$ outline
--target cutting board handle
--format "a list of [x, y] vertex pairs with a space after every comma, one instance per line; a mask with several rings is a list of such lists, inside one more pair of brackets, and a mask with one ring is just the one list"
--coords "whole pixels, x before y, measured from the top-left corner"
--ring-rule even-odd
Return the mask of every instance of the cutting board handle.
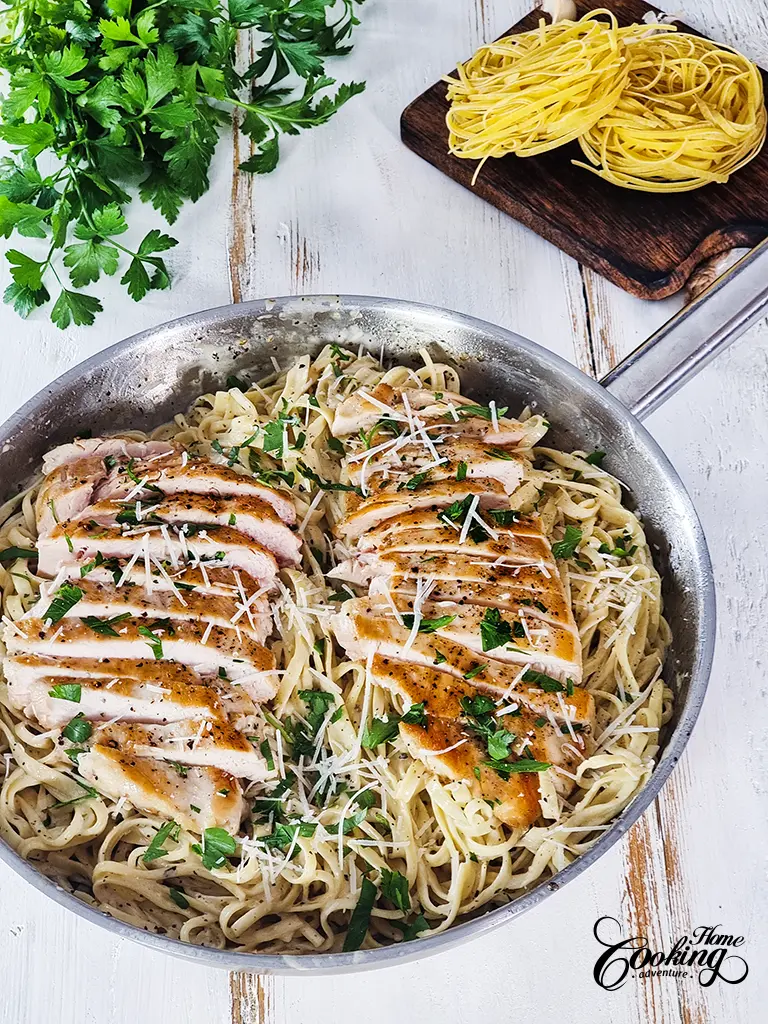
[[698, 295], [603, 378], [601, 383], [639, 419], [644, 419], [768, 311], [768, 239], [766, 239], [703, 289]]

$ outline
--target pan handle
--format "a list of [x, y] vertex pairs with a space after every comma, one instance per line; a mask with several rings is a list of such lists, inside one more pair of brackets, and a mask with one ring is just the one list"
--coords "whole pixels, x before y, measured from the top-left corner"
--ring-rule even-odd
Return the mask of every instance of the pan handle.
[[601, 383], [639, 419], [644, 419], [695, 375], [718, 354], [768, 312], [768, 238], [748, 253], [652, 335], [604, 377]]

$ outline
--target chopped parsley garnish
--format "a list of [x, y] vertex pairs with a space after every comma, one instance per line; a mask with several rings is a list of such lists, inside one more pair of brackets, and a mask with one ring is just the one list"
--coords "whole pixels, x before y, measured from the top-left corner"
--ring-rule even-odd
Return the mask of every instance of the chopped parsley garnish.
[[616, 546], [612, 547], [608, 544], [602, 543], [598, 549], [600, 553], [607, 554], [620, 558], [631, 557], [637, 549], [637, 545], [632, 544], [632, 539], [630, 535], [625, 533], [621, 536], [620, 541]]
[[313, 645], [313, 650], [317, 653], [322, 657], [324, 657], [326, 644], [325, 638], [318, 638]]
[[521, 514], [518, 510], [510, 509], [489, 509], [488, 513], [498, 525], [503, 526], [511, 525], [516, 523], [521, 519]]
[[522, 774], [543, 772], [551, 767], [551, 763], [538, 761], [526, 758], [512, 762], [491, 760], [484, 763], [489, 767], [493, 768], [502, 778], [507, 779], [513, 774]]
[[49, 692], [51, 697], [76, 703], [81, 702], [81, 694], [82, 688], [80, 683], [66, 683], [64, 684], [55, 684]]
[[0, 563], [11, 561], [21, 558], [33, 559], [37, 559], [38, 555], [37, 551], [33, 549], [29, 549], [11, 546], [0, 552]]
[[138, 633], [146, 638], [145, 641], [151, 649], [156, 660], [163, 659], [163, 648], [162, 641], [146, 626], [142, 625], [138, 627]]
[[433, 663], [435, 665], [439, 665], [444, 663], [448, 660], [442, 652], [435, 650], [435, 657]]
[[424, 932], [430, 930], [430, 926], [421, 912], [413, 921], [407, 924], [401, 921], [392, 921], [391, 924], [402, 932], [402, 941], [412, 941]]
[[362, 745], [367, 749], [374, 749], [382, 744], [390, 741], [398, 735], [399, 731], [399, 718], [395, 717], [385, 720], [374, 717], [368, 727], [364, 730], [362, 738]]
[[574, 692], [574, 681], [570, 678], [566, 678], [566, 696], [572, 696]]
[[[473, 503], [474, 495], [468, 494], [464, 499], [455, 501], [439, 513], [437, 519], [447, 524], [459, 523], [463, 526]], [[490, 535], [483, 525], [474, 518], [467, 535], [474, 543], [481, 543], [487, 540]]]
[[427, 470], [426, 471], [418, 473], [413, 476], [405, 483], [405, 487], [410, 491], [414, 491], [426, 481], [431, 471]]
[[[476, 404], [465, 404], [456, 407], [456, 412], [460, 419], [465, 419], [471, 417], [479, 417], [489, 421], [493, 419], [492, 411], [489, 407]], [[508, 411], [508, 407], [501, 407], [496, 410], [497, 416], [501, 417]], [[450, 419], [454, 418], [449, 413]]]
[[466, 479], [468, 467], [466, 461], [460, 461], [457, 466], [456, 479], [458, 482], [462, 482]]
[[55, 523], [59, 525], [59, 520], [53, 499], [52, 499], [47, 502], [47, 504], [50, 510]]
[[489, 449], [485, 449], [485, 454], [492, 458], [504, 461], [514, 461], [514, 456], [504, 449], [499, 447], [493, 447]]
[[176, 761], [169, 761], [168, 763], [177, 773], [180, 777], [185, 778], [187, 777], [189, 770], [189, 766], [188, 766]]
[[117, 461], [114, 455], [107, 455], [103, 461], [105, 468], [108, 472], [115, 468]]
[[464, 674], [463, 678], [467, 680], [471, 680], [481, 673], [488, 665], [488, 663], [481, 663], [476, 665], [471, 669]]
[[564, 536], [562, 540], [552, 545], [552, 553], [556, 559], [567, 559], [573, 556], [582, 538], [582, 532], [579, 528], [569, 524], [566, 527]]
[[169, 887], [169, 898], [181, 909], [189, 909], [189, 903], [184, 893], [180, 888], [174, 887]]
[[367, 878], [363, 876], [361, 886], [361, 892], [356, 906], [351, 916], [349, 927], [343, 943], [343, 952], [357, 951], [361, 946], [367, 933], [372, 909], [376, 898], [377, 890], [375, 885]]
[[345, 454], [344, 444], [338, 439], [334, 437], [329, 437], [327, 443], [328, 448], [333, 451], [341, 455]]
[[584, 461], [595, 466], [601, 467], [607, 452], [596, 450], [584, 457]]
[[285, 436], [288, 426], [298, 425], [299, 421], [295, 415], [291, 415], [287, 416], [280, 414], [277, 419], [264, 425], [263, 430], [264, 439], [263, 444], [263, 452], [268, 453], [276, 452], [279, 453], [283, 452]]
[[83, 713], [77, 713], [62, 730], [62, 734], [69, 740], [75, 743], [84, 743], [89, 739], [92, 733], [92, 724], [84, 717]]
[[72, 780], [85, 791], [83, 794], [69, 800], [56, 802], [50, 806], [54, 809], [76, 804], [88, 799], [100, 797], [98, 793], [93, 787], [89, 786], [78, 778], [73, 776]]
[[547, 724], [547, 718], [539, 716], [535, 719], [534, 724], [535, 727], [540, 728]]
[[268, 771], [274, 771], [275, 764], [268, 739], [265, 739], [260, 743], [259, 748], [260, 752], [266, 763]]
[[[454, 614], [442, 616], [434, 619], [428, 619], [422, 618], [419, 623], [418, 632], [428, 634], [433, 633], [451, 624], [457, 616]], [[415, 616], [412, 614], [403, 614], [402, 617], [404, 626], [409, 629], [412, 629], [415, 621]]]
[[365, 445], [366, 449], [370, 449], [377, 434], [382, 431], [386, 431], [395, 435], [400, 434], [400, 425], [393, 419], [384, 417], [375, 423], [368, 432], [361, 430], [360, 435]]
[[193, 844], [191, 849], [200, 855], [203, 865], [209, 870], [222, 867], [226, 862], [227, 857], [234, 855], [236, 851], [236, 839], [225, 830], [218, 827], [204, 829], [203, 844]]
[[228, 520], [228, 524], [231, 528], [232, 527], [236, 526], [236, 516], [233, 512], [229, 516]]
[[226, 379], [226, 388], [229, 390], [236, 388], [245, 393], [250, 389], [249, 383], [242, 378], [235, 375], [229, 375]]
[[308, 838], [313, 836], [317, 828], [317, 822], [295, 822], [286, 824], [277, 824], [270, 835], [259, 837], [258, 841], [270, 848], [286, 849], [292, 845], [297, 835], [303, 837]]
[[102, 619], [92, 616], [85, 616], [81, 618], [82, 622], [95, 633], [102, 635], [114, 637], [118, 637], [119, 633], [114, 626], [131, 618], [131, 612], [126, 612], [107, 619]]
[[482, 647], [483, 652], [493, 650], [511, 641], [513, 634], [512, 625], [507, 621], [503, 619], [498, 608], [488, 607], [480, 624]]
[[411, 906], [408, 879], [398, 871], [393, 871], [383, 868], [381, 874], [381, 894], [387, 899], [398, 909], [405, 913], [409, 911]]
[[47, 610], [42, 614], [41, 618], [45, 621], [50, 621], [52, 624], [58, 622], [62, 618], [80, 601], [83, 596], [83, 591], [74, 584], [64, 583], [56, 592]]
[[535, 684], [545, 692], [551, 693], [560, 692], [564, 692], [565, 688], [561, 682], [545, 673], [530, 669], [527, 669], [523, 676], [523, 681]]
[[353, 599], [355, 595], [348, 591], [345, 590], [341, 591], [336, 591], [330, 594], [328, 600], [334, 602], [342, 603], [348, 600]]
[[408, 710], [401, 717], [400, 721], [409, 724], [414, 724], [425, 727], [427, 719], [425, 702], [413, 703]]
[[104, 564], [105, 560], [103, 556], [100, 552], [97, 552], [95, 558], [80, 568], [80, 579], [84, 578], [92, 571], [96, 568]]
[[328, 491], [351, 492], [356, 494], [361, 497], [363, 496], [361, 488], [350, 484], [336, 483], [324, 480], [306, 466], [303, 462], [299, 461], [297, 467], [301, 475], [315, 483], [320, 489]]
[[305, 716], [306, 724], [299, 722], [293, 735], [292, 744], [293, 755], [297, 758], [302, 755], [310, 756], [314, 753], [317, 735], [330, 708], [335, 705], [336, 699], [333, 694], [322, 690], [300, 690], [297, 694], [307, 707], [307, 712]]
[[150, 863], [166, 855], [165, 843], [169, 838], [176, 842], [180, 832], [180, 825], [172, 820], [162, 826], [155, 834], [142, 857], [143, 863]]

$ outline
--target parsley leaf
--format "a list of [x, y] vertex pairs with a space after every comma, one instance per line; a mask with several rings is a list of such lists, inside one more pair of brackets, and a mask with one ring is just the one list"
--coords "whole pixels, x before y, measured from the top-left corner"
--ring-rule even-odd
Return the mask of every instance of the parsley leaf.
[[75, 743], [84, 743], [89, 739], [92, 733], [92, 726], [82, 713], [79, 713], [63, 728], [62, 733], [66, 738]]
[[193, 844], [192, 849], [200, 856], [204, 866], [209, 870], [222, 867], [226, 862], [227, 857], [234, 855], [236, 851], [236, 839], [224, 829], [217, 827], [204, 829], [203, 838], [203, 844]]
[[[418, 632], [428, 634], [433, 633], [451, 624], [457, 616], [454, 614], [449, 614], [433, 619], [422, 618], [419, 623]], [[402, 617], [404, 626], [408, 629], [412, 629], [415, 621], [415, 616], [412, 614], [403, 614]]]
[[482, 647], [483, 652], [493, 650], [511, 641], [512, 637], [512, 627], [510, 623], [503, 619], [498, 608], [488, 607], [480, 624]]
[[81, 684], [68, 684], [55, 684], [49, 692], [49, 696], [60, 699], [67, 700], [72, 702], [79, 703], [81, 699]]
[[408, 912], [411, 906], [408, 879], [398, 871], [393, 871], [383, 868], [381, 874], [381, 894], [404, 913]]
[[150, 863], [166, 855], [165, 843], [169, 838], [175, 841], [177, 840], [180, 832], [180, 825], [172, 820], [165, 823], [156, 833], [149, 844], [142, 858], [144, 863]]
[[93, 631], [98, 634], [114, 637], [119, 637], [119, 633], [113, 626], [131, 618], [131, 612], [125, 612], [107, 619], [102, 619], [92, 616], [88, 616], [82, 617], [81, 621]]
[[66, 615], [83, 597], [83, 591], [78, 587], [72, 584], [64, 583], [56, 592], [46, 611], [42, 613], [41, 617], [44, 622], [49, 621], [53, 625]]
[[343, 943], [343, 951], [348, 952], [357, 950], [361, 947], [367, 933], [371, 914], [377, 893], [376, 887], [368, 878], [362, 877], [361, 892], [356, 906], [351, 916], [348, 930]]
[[571, 558], [574, 554], [582, 538], [582, 530], [570, 524], [566, 526], [564, 536], [562, 540], [552, 545], [552, 552], [555, 558], [560, 560]]

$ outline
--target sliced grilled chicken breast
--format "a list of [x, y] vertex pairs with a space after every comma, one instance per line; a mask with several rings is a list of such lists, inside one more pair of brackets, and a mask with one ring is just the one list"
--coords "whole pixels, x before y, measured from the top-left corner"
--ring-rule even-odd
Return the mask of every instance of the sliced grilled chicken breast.
[[[537, 651], [527, 658], [521, 655], [519, 662], [505, 661], [491, 657], [496, 652], [480, 653], [438, 633], [417, 633], [412, 643], [408, 644], [411, 630], [404, 625], [400, 625], [390, 612], [389, 616], [378, 613], [379, 605], [366, 598], [348, 600], [333, 618], [333, 628], [339, 641], [352, 659], [364, 660], [375, 654], [425, 665], [440, 666], [442, 671], [465, 678], [468, 674], [474, 685], [502, 694], [508, 692], [534, 709], [545, 714], [548, 707], [562, 715], [558, 696], [566, 695], [569, 703], [567, 678], [574, 682], [574, 694], [583, 694], [578, 685], [581, 679], [580, 651], [578, 660], [557, 665], [545, 661]], [[552, 678], [551, 692], [543, 691], [538, 681], [529, 683], [523, 678], [528, 671], [544, 673]], [[583, 697], [579, 696], [574, 714], [578, 716], [583, 713]], [[554, 683], [560, 683], [561, 690], [554, 689]], [[592, 701], [586, 693], [587, 705]]]
[[235, 835], [238, 831], [244, 808], [241, 786], [237, 780], [218, 769], [191, 767], [184, 776], [166, 762], [125, 753], [96, 743], [89, 751], [78, 758], [79, 773], [102, 794], [114, 800], [124, 798], [139, 810], [170, 820], [174, 820], [187, 830], [201, 835], [206, 828], [220, 827]]
[[[435, 424], [461, 430], [465, 434], [481, 436], [490, 443], [506, 444], [535, 443], [542, 435], [541, 429], [529, 440], [533, 432], [518, 421], [501, 416], [498, 417], [498, 431], [494, 426], [489, 409], [477, 406], [471, 399], [452, 392], [442, 392], [419, 388], [395, 388], [383, 382], [370, 389], [360, 388], [336, 407], [332, 429], [334, 436], [341, 437], [368, 431], [383, 418], [395, 420], [407, 429], [414, 412], [421, 421], [433, 428]], [[473, 415], [471, 410], [483, 409], [483, 415]]]
[[270, 777], [266, 762], [243, 733], [232, 727], [226, 719], [212, 717], [199, 720], [185, 720], [165, 725], [148, 725], [137, 723], [112, 723], [99, 727], [94, 734], [96, 744], [117, 749], [124, 753], [174, 762], [179, 765], [215, 768], [237, 778], [260, 780]]
[[273, 552], [280, 566], [296, 565], [300, 562], [301, 538], [294, 533], [277, 514], [271, 504], [257, 497], [238, 495], [231, 497], [217, 497], [209, 494], [181, 492], [160, 500], [157, 494], [142, 505], [135, 502], [129, 504], [112, 501], [98, 501], [83, 514], [101, 524], [112, 526], [119, 525], [119, 516], [129, 515], [137, 520], [136, 528], [162, 522], [177, 526], [187, 523], [215, 527], [231, 527]]
[[360, 585], [368, 585], [374, 578], [381, 577], [392, 581], [392, 590], [401, 580], [412, 582], [417, 578], [436, 580], [443, 586], [451, 581], [493, 587], [513, 587], [542, 593], [542, 600], [546, 600], [546, 593], [553, 589], [560, 592], [562, 586], [556, 568], [545, 562], [527, 562], [515, 563], [505, 560], [498, 562], [469, 551], [427, 552], [419, 550], [397, 551], [384, 550], [379, 553], [366, 553], [341, 562], [326, 574], [331, 578], [343, 580]]
[[[491, 609], [479, 606], [465, 606], [449, 603], [441, 604], [425, 601], [421, 607], [422, 621], [429, 625], [428, 635], [446, 639], [475, 653], [477, 658], [484, 662], [492, 659], [519, 665], [535, 663], [558, 678], [581, 678], [581, 650], [579, 637], [571, 621], [555, 625], [530, 608], [516, 609], [514, 620], [502, 619], [509, 627], [511, 639], [488, 650], [483, 650], [483, 620]], [[370, 597], [366, 599], [360, 599], [359, 612], [374, 617], [397, 621], [389, 603], [381, 597]], [[395, 606], [404, 616], [412, 612], [413, 603], [397, 593], [392, 596]], [[412, 614], [406, 625], [411, 626]]]
[[458, 721], [435, 717], [428, 719], [425, 727], [409, 724], [401, 724], [401, 730], [412, 755], [428, 764], [432, 770], [449, 779], [468, 782], [477, 795], [492, 802], [494, 815], [511, 828], [526, 828], [540, 816], [539, 781], [534, 773], [512, 774], [508, 780], [503, 779], [487, 762], [488, 758], [481, 741], [465, 733]]
[[[244, 594], [246, 601], [257, 600], [267, 592], [269, 587], [256, 580], [248, 574], [232, 568], [213, 568], [214, 563], [201, 563], [195, 567], [184, 564], [175, 569], [166, 561], [161, 570], [154, 561], [150, 563], [150, 589], [161, 593], [167, 590], [186, 599], [187, 592], [195, 592], [215, 596], [233, 597], [241, 601]], [[116, 561], [89, 569], [84, 577], [80, 574], [81, 565], [63, 566], [61, 572], [66, 573], [66, 578], [76, 581], [86, 577], [89, 581], [104, 583], [116, 583], [124, 576], [123, 586], [129, 584], [147, 590], [147, 574], [142, 556], [124, 575], [125, 563]]]
[[[196, 622], [176, 621], [170, 634], [168, 626], [150, 621], [145, 626], [131, 619], [118, 625], [118, 638], [96, 633], [76, 617], [67, 617], [46, 629], [44, 621], [37, 618], [22, 618], [6, 635], [5, 641], [9, 654], [26, 653], [46, 656], [94, 659], [146, 659], [148, 649], [157, 651], [161, 658], [179, 662], [205, 675], [218, 675], [219, 669], [225, 671], [229, 679], [243, 686], [255, 701], [271, 699], [276, 691], [275, 661], [272, 653], [244, 633], [239, 639], [234, 631]], [[154, 636], [141, 635], [141, 628], [148, 629]]]
[[[417, 531], [431, 532], [437, 529], [446, 529], [459, 535], [464, 522], [463, 511], [454, 521], [444, 505], [435, 504], [410, 509], [398, 517], [384, 521], [378, 526], [369, 530], [360, 539], [358, 546], [360, 551], [379, 550], [396, 546], [395, 539], [400, 533], [407, 532], [416, 535]], [[543, 535], [537, 517], [523, 516], [508, 507], [506, 497], [499, 508], [484, 508], [479, 505], [477, 510], [482, 520], [480, 524], [474, 517], [469, 525], [478, 527], [484, 524], [486, 530], [527, 539], [542, 539]], [[475, 542], [471, 537], [467, 543], [468, 550], [474, 551]], [[504, 515], [515, 517], [513, 522], [503, 522]], [[502, 521], [498, 522], [497, 517], [501, 517]]]
[[[489, 447], [488, 443], [476, 439], [456, 437], [447, 432], [436, 437], [433, 452], [421, 444], [410, 443], [399, 445], [395, 441], [391, 447], [367, 457], [364, 452], [349, 458], [347, 464], [350, 480], [356, 485], [363, 485], [379, 497], [384, 493], [396, 493], [404, 488], [420, 489], [426, 481], [455, 480], [462, 462], [465, 480], [482, 479], [496, 479], [510, 495], [521, 482], [528, 461], [507, 447]], [[435, 464], [435, 454], [439, 459], [439, 465]]]
[[[37, 720], [46, 729], [66, 725], [77, 713], [92, 721], [120, 720], [159, 723], [163, 724], [228, 714], [233, 717], [253, 715], [256, 707], [243, 689], [219, 679], [205, 681], [190, 670], [176, 663], [131, 661], [127, 659], [111, 659], [104, 663], [86, 659], [56, 658], [33, 655], [22, 655], [6, 659], [4, 669], [8, 684], [8, 694], [11, 705]], [[60, 693], [79, 696], [77, 702], [51, 694]], [[63, 686], [79, 686], [79, 691], [54, 689]]]
[[477, 479], [470, 481], [445, 480], [432, 483], [426, 482], [413, 492], [406, 491], [372, 496], [358, 504], [335, 528], [348, 541], [354, 540], [388, 520], [419, 509], [434, 509], [436, 518], [438, 511], [469, 496], [478, 496], [480, 511], [487, 508], [500, 508], [509, 504], [505, 488], [497, 480]]
[[134, 555], [146, 561], [170, 561], [174, 567], [191, 562], [211, 562], [221, 567], [226, 566], [248, 573], [259, 581], [271, 581], [277, 573], [277, 563], [272, 553], [237, 530], [227, 527], [216, 527], [188, 535], [176, 533], [164, 526], [141, 527], [129, 533], [123, 533], [121, 529], [89, 521], [56, 525], [49, 535], [38, 539], [38, 564], [41, 575], [53, 576], [62, 565], [84, 562], [100, 554], [106, 558], [130, 559]]
[[131, 459], [145, 461], [161, 455], [169, 455], [182, 452], [179, 446], [167, 441], [138, 441], [117, 436], [111, 437], [79, 438], [72, 442], [61, 445], [48, 452], [43, 458], [43, 474], [48, 475], [66, 465], [71, 465], [84, 459], [98, 457], [103, 464], [105, 459], [111, 459], [127, 461]]
[[[497, 717], [497, 724], [517, 738], [510, 749], [513, 759], [527, 758], [551, 764], [572, 774], [593, 746], [591, 735], [594, 721], [592, 701], [579, 696], [577, 700], [587, 714], [578, 719], [576, 703], [569, 696], [565, 700], [566, 713], [560, 706], [557, 716], [549, 707], [542, 711], [526, 706], [523, 700], [511, 699], [498, 709], [506, 713]], [[399, 695], [409, 704], [424, 703], [428, 722], [431, 717], [452, 721], [460, 720], [464, 714], [462, 699], [489, 692], [433, 666], [416, 665], [376, 655], [371, 664], [371, 676], [375, 683]], [[555, 772], [556, 787], [561, 793], [570, 790], [568, 776]], [[472, 735], [472, 728], [464, 727], [465, 734]]]
[[95, 500], [123, 498], [128, 493], [137, 490], [136, 478], [142, 486], [139, 496], [144, 499], [159, 492], [168, 495], [183, 493], [211, 494], [218, 497], [237, 496], [258, 498], [270, 504], [283, 521], [289, 524], [295, 523], [296, 516], [293, 502], [287, 497], [250, 476], [241, 468], [190, 456], [185, 460], [183, 455], [174, 454], [163, 460], [135, 462], [128, 474], [127, 465], [118, 464], [109, 476], [95, 493]]
[[[77, 581], [82, 597], [67, 613], [67, 617], [100, 619], [93, 626], [95, 633], [100, 629], [112, 629], [118, 633], [121, 623], [115, 623], [111, 626], [105, 621], [121, 615], [129, 615], [135, 619], [165, 619], [209, 622], [224, 629], [244, 630], [262, 644], [271, 631], [272, 623], [268, 600], [262, 596], [251, 603], [246, 610], [242, 612], [243, 605], [231, 590], [227, 596], [212, 595], [201, 591], [174, 591], [170, 589], [147, 593], [145, 588], [126, 582], [117, 587], [112, 581], [103, 583], [86, 578]], [[28, 612], [31, 617], [43, 617], [50, 604], [50, 594], [41, 592], [41, 600]]]

